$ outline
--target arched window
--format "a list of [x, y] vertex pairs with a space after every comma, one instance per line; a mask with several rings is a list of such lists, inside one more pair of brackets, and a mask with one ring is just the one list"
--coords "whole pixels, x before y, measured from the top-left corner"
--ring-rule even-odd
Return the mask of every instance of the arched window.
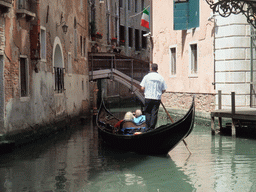
[[61, 93], [65, 90], [64, 87], [64, 69], [65, 71], [64, 64], [64, 60], [62, 48], [60, 41], [60, 40], [57, 36], [55, 39], [53, 53], [53, 64], [54, 70], [55, 86], [55, 90], [57, 93]]

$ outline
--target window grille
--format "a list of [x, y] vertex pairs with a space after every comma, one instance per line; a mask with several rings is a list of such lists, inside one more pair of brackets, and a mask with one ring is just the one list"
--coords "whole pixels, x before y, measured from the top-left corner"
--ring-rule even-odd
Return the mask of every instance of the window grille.
[[171, 48], [170, 51], [170, 55], [171, 53], [170, 58], [171, 56], [171, 62], [170, 60], [171, 64], [171, 72], [170, 70], [171, 74], [172, 75], [176, 75], [176, 48]]
[[64, 68], [56, 67], [54, 67], [55, 77], [55, 91], [59, 93], [61, 93], [65, 90], [64, 87]]
[[191, 74], [197, 74], [197, 67], [198, 69], [197, 62], [197, 44], [192, 44], [191, 46], [190, 44], [191, 50]]

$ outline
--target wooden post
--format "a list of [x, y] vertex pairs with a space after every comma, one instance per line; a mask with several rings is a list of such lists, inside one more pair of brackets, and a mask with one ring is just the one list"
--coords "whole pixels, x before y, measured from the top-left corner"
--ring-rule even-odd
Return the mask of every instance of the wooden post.
[[231, 92], [231, 103], [232, 117], [235, 113], [235, 92]]
[[221, 92], [222, 94], [221, 90], [218, 90], [218, 109], [220, 110], [222, 107], [222, 97]]
[[[218, 109], [221, 110], [222, 106], [222, 94], [221, 90], [218, 90]], [[222, 118], [220, 117], [218, 118], [219, 122], [218, 120], [219, 123], [219, 125], [220, 131], [223, 127], [222, 126]]]
[[235, 136], [235, 122], [233, 118], [233, 117], [235, 114], [235, 92], [231, 92], [231, 106], [232, 120], [232, 129], [231, 127], [232, 131], [231, 129], [232, 133], [232, 136]]
[[212, 116], [211, 119], [211, 131], [212, 135], [215, 135], [215, 129], [214, 120], [214, 116]]

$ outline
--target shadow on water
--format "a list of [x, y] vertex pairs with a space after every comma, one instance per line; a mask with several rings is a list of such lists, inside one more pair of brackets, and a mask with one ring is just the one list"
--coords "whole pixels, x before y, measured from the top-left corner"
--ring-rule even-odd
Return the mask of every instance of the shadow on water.
[[111, 148], [105, 145], [101, 145], [99, 151], [99, 159], [103, 160], [101, 161], [102, 166], [101, 169], [97, 171], [93, 170], [90, 171], [89, 184], [79, 191], [153, 191], [172, 191], [176, 192], [185, 191], [193, 191], [193, 187], [189, 183], [189, 178], [184, 174], [180, 168], [176, 166], [173, 160], [168, 156], [151, 156], [143, 155], [131, 152], [127, 152], [116, 149]]

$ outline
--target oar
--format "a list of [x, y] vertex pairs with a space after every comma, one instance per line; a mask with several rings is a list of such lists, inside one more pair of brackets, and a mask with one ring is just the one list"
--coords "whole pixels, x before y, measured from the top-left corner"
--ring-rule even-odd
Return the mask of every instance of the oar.
[[[174, 121], [165, 107], [162, 102], [161, 100], [161, 104], [168, 116], [172, 123], [174, 123]], [[192, 154], [188, 147], [186, 142], [185, 141], [184, 139], [183, 142], [185, 145], [190, 154]]]

